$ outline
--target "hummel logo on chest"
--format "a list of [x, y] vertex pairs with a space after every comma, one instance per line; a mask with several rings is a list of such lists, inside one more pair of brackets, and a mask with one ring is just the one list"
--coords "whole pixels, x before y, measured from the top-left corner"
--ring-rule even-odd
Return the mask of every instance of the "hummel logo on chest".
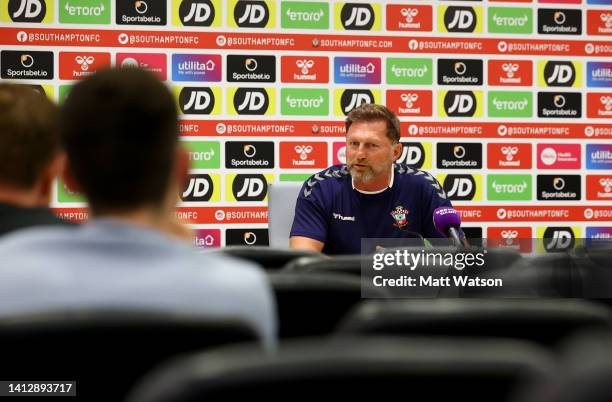
[[336, 219], [346, 221], [355, 221], [355, 217], [353, 216], [342, 216], [342, 215], [337, 213], [333, 213], [333, 218]]

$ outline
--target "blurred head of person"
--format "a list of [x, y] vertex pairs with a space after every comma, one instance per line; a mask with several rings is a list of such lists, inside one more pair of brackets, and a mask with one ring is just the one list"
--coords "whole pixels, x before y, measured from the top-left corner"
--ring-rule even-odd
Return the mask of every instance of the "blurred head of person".
[[390, 182], [392, 165], [401, 155], [402, 147], [400, 143], [400, 124], [396, 115], [385, 106], [365, 103], [352, 110], [348, 115], [345, 123], [346, 131], [346, 156], [347, 164], [356, 188], [364, 190], [378, 190], [386, 187]]
[[61, 108], [60, 134], [68, 156], [65, 179], [68, 187], [85, 195], [93, 215], [99, 217], [121, 217], [139, 219], [148, 223], [163, 223], [174, 208], [178, 192], [186, 177], [188, 170], [188, 155], [178, 144], [177, 111], [174, 99], [167, 87], [154, 74], [135, 68], [103, 70], [75, 84]]
[[33, 86], [7, 83], [0, 83], [0, 202], [7, 203], [23, 207], [39, 207], [48, 206], [54, 180], [64, 169], [64, 156], [61, 149], [58, 131], [58, 108], [42, 91]]

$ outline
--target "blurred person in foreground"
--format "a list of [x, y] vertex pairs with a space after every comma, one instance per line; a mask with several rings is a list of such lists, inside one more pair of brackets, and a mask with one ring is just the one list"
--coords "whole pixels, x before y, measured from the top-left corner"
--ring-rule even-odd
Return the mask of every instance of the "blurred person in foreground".
[[60, 225], [69, 223], [58, 218], [48, 207], [50, 201], [54, 179], [63, 171], [65, 156], [61, 149], [58, 133], [58, 107], [44, 95], [29, 86], [7, 83], [0, 83], [0, 236], [18, 229], [40, 225]]
[[361, 254], [361, 238], [413, 238], [420, 235], [426, 238], [437, 238], [442, 237], [433, 224], [433, 211], [438, 207], [451, 205], [442, 187], [433, 176], [426, 172], [413, 169], [406, 165], [395, 163], [402, 153], [402, 146], [400, 142], [400, 121], [386, 106], [366, 103], [352, 110], [346, 118], [346, 164], [335, 165], [310, 177], [303, 185], [297, 200], [294, 219], [290, 235], [290, 247], [332, 254]]
[[199, 254], [189, 244], [174, 214], [177, 195], [188, 174], [188, 155], [178, 142], [176, 105], [170, 91], [151, 73], [137, 69], [115, 69], [100, 72], [76, 84], [61, 109], [60, 134], [68, 156], [65, 181], [70, 189], [84, 194], [90, 206], [90, 221], [80, 227], [29, 230], [7, 237], [0, 247], [0, 313], [8, 313], [84, 307], [127, 308], [140, 307], [159, 311], [198, 314], [242, 319], [255, 328], [267, 347], [276, 343], [276, 315], [272, 292], [264, 272], [256, 265], [224, 257]]

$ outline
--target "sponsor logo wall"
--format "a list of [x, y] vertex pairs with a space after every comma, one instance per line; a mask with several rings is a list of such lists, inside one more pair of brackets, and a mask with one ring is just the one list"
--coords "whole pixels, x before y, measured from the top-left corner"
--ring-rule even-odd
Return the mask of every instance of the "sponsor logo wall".
[[[396, 112], [401, 121], [403, 151], [399, 161], [430, 172], [440, 181], [472, 234], [499, 239], [500, 244], [519, 247], [516, 239], [540, 237], [544, 248], [553, 243], [562, 246], [577, 237], [610, 238], [612, 231], [612, 12], [609, 0], [522, 0], [513, 4], [490, 0], [475, 2], [332, 1], [234, 0], [0, 0], [0, 80], [30, 85], [61, 103], [74, 83], [108, 66], [137, 67], [153, 71], [173, 91], [181, 118], [180, 133], [193, 167], [188, 181], [177, 196], [177, 217], [195, 228], [194, 246], [267, 245], [267, 184], [283, 181], [301, 181], [332, 164], [345, 163], [344, 118], [354, 107], [365, 102], [384, 103]], [[88, 218], [83, 198], [58, 182], [52, 206], [64, 217], [80, 220]]]

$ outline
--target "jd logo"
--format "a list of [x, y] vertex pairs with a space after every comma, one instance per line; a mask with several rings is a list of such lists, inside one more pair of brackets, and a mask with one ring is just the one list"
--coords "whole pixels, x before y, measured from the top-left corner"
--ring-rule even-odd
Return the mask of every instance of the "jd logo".
[[17, 22], [41, 22], [44, 18], [46, 14], [46, 4], [44, 0], [9, 0], [8, 5], [8, 12], [12, 21]]
[[180, 91], [179, 98], [179, 105], [183, 114], [210, 114], [215, 106], [215, 99], [212, 90], [208, 88], [196, 87], [185, 87]]
[[232, 191], [234, 196], [237, 201], [263, 201], [267, 194], [267, 183], [263, 174], [238, 174], [235, 178], [232, 184]]
[[238, 1], [234, 9], [234, 20], [239, 27], [262, 28], [268, 24], [269, 18], [269, 11], [268, 7], [264, 1]]
[[341, 22], [343, 27], [347, 30], [369, 30], [373, 27], [374, 21], [374, 11], [371, 5], [367, 4], [347, 3], [341, 8]]
[[233, 103], [234, 107], [238, 114], [251, 115], [261, 115], [265, 114], [269, 106], [269, 98], [267, 92], [262, 88], [239, 88], [234, 95]]
[[546, 63], [544, 70], [544, 78], [548, 86], [563, 86], [570, 87], [574, 84], [576, 77], [576, 71], [572, 62], [560, 62], [550, 61]]
[[476, 98], [472, 92], [468, 91], [448, 91], [444, 99], [444, 107], [448, 116], [455, 117], [468, 117], [473, 116], [476, 110]]
[[402, 143], [403, 147], [402, 149], [402, 153], [396, 162], [399, 163], [403, 163], [411, 167], [416, 169], [420, 169], [423, 165], [425, 161], [425, 150], [422, 144], [418, 143]]
[[179, 18], [184, 26], [211, 26], [215, 17], [215, 8], [210, 0], [183, 0], [179, 7]]
[[477, 18], [474, 9], [470, 7], [448, 7], [444, 14], [444, 23], [448, 32], [473, 32], [476, 27]]
[[369, 90], [345, 90], [342, 95], [340, 101], [342, 112], [346, 115], [355, 108], [365, 103], [375, 103], [374, 97], [373, 93]]
[[444, 189], [451, 200], [472, 200], [476, 192], [476, 184], [472, 175], [447, 175], [443, 183]]
[[543, 242], [545, 250], [549, 252], [558, 252], [565, 251], [574, 247], [575, 242], [575, 238], [574, 233], [571, 227], [548, 227], [545, 231], [543, 237]]
[[207, 174], [193, 174], [189, 176], [189, 181], [186, 188], [181, 191], [180, 197], [182, 201], [197, 201], [204, 202], [209, 201], [213, 193], [213, 183], [211, 177]]

